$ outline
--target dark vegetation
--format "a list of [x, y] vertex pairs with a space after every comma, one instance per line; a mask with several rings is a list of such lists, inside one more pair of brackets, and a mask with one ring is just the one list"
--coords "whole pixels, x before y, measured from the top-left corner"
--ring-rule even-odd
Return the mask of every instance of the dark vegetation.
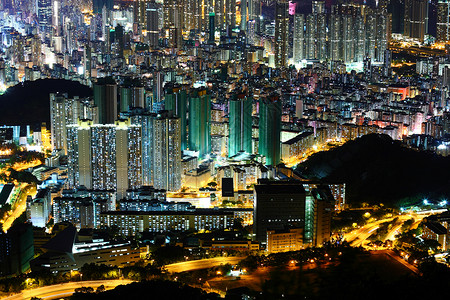
[[49, 94], [57, 92], [67, 93], [71, 96], [87, 97], [92, 95], [92, 90], [88, 87], [83, 85], [78, 82], [60, 79], [42, 79], [34, 81], [28, 81], [17, 85], [6, 90], [5, 94], [0, 96], [0, 118], [3, 125], [20, 125], [35, 124], [45, 122], [50, 125], [50, 107]]
[[178, 282], [158, 280], [137, 282], [127, 285], [121, 285], [112, 290], [101, 293], [94, 293], [94, 291], [80, 291], [69, 298], [73, 300], [86, 299], [163, 299], [220, 299], [219, 294], [208, 293], [201, 289], [192, 287]]
[[325, 152], [319, 152], [298, 167], [296, 171], [304, 177], [308, 178], [334, 182], [346, 182], [346, 197], [350, 205], [358, 205], [364, 202], [371, 204], [377, 204], [381, 202], [388, 206], [395, 207], [403, 205], [410, 205], [420, 201], [424, 198], [439, 200], [450, 196], [450, 175], [447, 171], [450, 166], [450, 158], [428, 152], [409, 149], [402, 145], [400, 141], [395, 141], [386, 135], [371, 134], [346, 143], [342, 146]]

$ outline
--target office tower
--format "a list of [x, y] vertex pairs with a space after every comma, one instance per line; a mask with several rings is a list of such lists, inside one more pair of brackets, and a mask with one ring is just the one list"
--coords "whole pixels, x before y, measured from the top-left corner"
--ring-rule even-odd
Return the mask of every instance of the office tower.
[[255, 185], [254, 192], [254, 217], [253, 224], [256, 242], [266, 243], [267, 235], [267, 230], [276, 230], [283, 229], [287, 227], [300, 228], [304, 228], [305, 224], [306, 202], [306, 192], [304, 188], [301, 184], [277, 184], [269, 182]]
[[305, 43], [304, 26], [305, 18], [304, 20], [304, 15], [300, 14], [296, 14], [295, 16], [294, 14], [294, 26], [293, 47], [293, 53], [294, 63], [297, 63], [302, 60], [306, 58], [305, 55], [305, 49], [304, 45]]
[[211, 96], [208, 94], [206, 89], [197, 89], [192, 91], [189, 97], [189, 150], [198, 151], [200, 157], [210, 154], [211, 150]]
[[52, 33], [52, 0], [37, 0], [36, 5], [37, 12], [36, 14], [40, 32], [45, 36], [49, 37]]
[[181, 142], [180, 129], [181, 123], [179, 118], [173, 117], [171, 112], [162, 112], [154, 121], [154, 125], [153, 136], [154, 140], [153, 157], [153, 177], [154, 187], [157, 189], [164, 189], [168, 191], [178, 191], [181, 187]]
[[408, 37], [417, 39], [421, 41], [425, 40], [424, 39], [424, 35], [428, 32], [426, 30], [428, 15], [428, 0], [405, 0], [404, 30], [404, 35]]
[[447, 0], [439, 0], [437, 4], [437, 21], [436, 36], [436, 40], [440, 42], [446, 42], [450, 40], [450, 2]]
[[148, 39], [150, 48], [154, 49], [158, 47], [159, 33], [159, 28], [158, 24], [159, 18], [159, 5], [153, 0], [149, 2], [148, 1], [146, 10], [147, 18], [147, 25], [146, 23], [147, 35]]
[[52, 19], [52, 23], [53, 27], [54, 35], [59, 37], [61, 34], [61, 29], [60, 24], [61, 26], [60, 14], [60, 10], [61, 4], [59, 0], [53, 0], [53, 6]]
[[31, 224], [27, 223], [14, 223], [7, 233], [0, 231], [0, 276], [3, 277], [9, 275], [18, 275], [26, 272], [30, 267], [30, 262], [33, 258], [35, 253], [34, 249], [33, 228]]
[[210, 14], [209, 12], [209, 34], [208, 43], [211, 44], [215, 43], [215, 15], [212, 11]]
[[252, 99], [244, 94], [242, 93], [233, 95], [233, 99], [229, 100], [229, 130], [228, 155], [231, 157], [242, 151], [246, 153], [252, 153]]
[[115, 120], [116, 120], [118, 115], [117, 110], [117, 86], [115, 82], [112, 78], [102, 78], [98, 79], [93, 88], [94, 98], [94, 103], [98, 108], [98, 119], [100, 124], [114, 124]]
[[169, 84], [164, 87], [165, 91], [165, 110], [174, 112], [172, 113], [180, 118], [180, 122], [181, 130], [180, 134], [181, 136], [181, 151], [186, 150], [188, 145], [187, 140], [187, 92], [183, 87], [171, 84]]
[[279, 95], [272, 95], [263, 97], [259, 101], [259, 114], [260, 118], [259, 123], [259, 154], [260, 154], [266, 157], [266, 165], [276, 166], [280, 161], [280, 152], [281, 114], [281, 100]]
[[275, 49], [275, 67], [287, 67], [288, 51], [289, 25], [289, 2], [286, 0], [278, 0], [276, 4], [275, 17], [275, 39], [274, 43]]

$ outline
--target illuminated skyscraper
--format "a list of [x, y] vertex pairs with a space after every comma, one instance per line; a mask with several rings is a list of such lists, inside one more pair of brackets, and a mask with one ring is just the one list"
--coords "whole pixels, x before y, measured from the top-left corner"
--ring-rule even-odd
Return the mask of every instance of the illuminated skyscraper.
[[444, 42], [450, 41], [450, 2], [447, 0], [439, 0], [437, 4], [437, 26], [436, 37], [437, 41]]
[[262, 1], [258, 0], [248, 0], [248, 20], [251, 21], [255, 21], [255, 31], [256, 33], [260, 33], [262, 29], [261, 27], [262, 13]]
[[115, 82], [112, 78], [104, 78], [96, 82], [93, 87], [94, 93], [94, 104], [98, 107], [99, 123], [102, 124], [113, 124], [117, 118], [118, 114], [117, 109], [117, 86]]
[[155, 1], [153, 0], [147, 3], [146, 12], [147, 18], [146, 22], [147, 35], [149, 43], [149, 46], [153, 49], [158, 47], [159, 31], [158, 23], [159, 17], [159, 4], [155, 3]]
[[36, 4], [37, 13], [36, 13], [38, 21], [40, 32], [49, 38], [52, 33], [52, 0], [37, 0]]
[[235, 28], [236, 26], [236, 0], [225, 0], [225, 22], [226, 26], [231, 26], [231, 28]]
[[170, 46], [174, 48], [180, 48], [182, 45], [182, 34], [185, 8], [182, 0], [167, 0], [163, 2], [164, 18], [164, 29], [166, 32], [166, 36], [169, 40]]
[[69, 125], [67, 132], [69, 141], [68, 148], [68, 167], [69, 187], [77, 187], [84, 184], [88, 189], [101, 190], [111, 190], [117, 192], [117, 198], [122, 199], [125, 195], [128, 188], [139, 188], [142, 184], [142, 134], [140, 125], [131, 125], [130, 121], [118, 121], [114, 124], [95, 125], [88, 121], [81, 121], [76, 125]]
[[229, 132], [228, 155], [231, 157], [241, 151], [248, 153], [252, 153], [252, 99], [242, 93], [233, 95], [233, 99], [229, 100]]
[[92, 170], [92, 189], [97, 190], [115, 190], [117, 185], [116, 166], [116, 131], [115, 125], [111, 124], [106, 125], [91, 125], [91, 156], [92, 162], [91, 166]]
[[208, 43], [213, 44], [215, 41], [215, 15], [212, 11], [210, 14], [209, 12], [209, 32]]
[[129, 116], [131, 124], [141, 127], [142, 137], [141, 147], [142, 159], [142, 185], [153, 185], [153, 147], [154, 142], [153, 137], [153, 131], [154, 121], [156, 114], [146, 112], [142, 109], [133, 109], [129, 111], [124, 115]]
[[206, 89], [197, 89], [192, 92], [189, 97], [189, 150], [195, 151], [199, 152], [200, 157], [210, 154], [211, 150], [211, 128], [210, 130], [211, 122], [211, 98]]
[[133, 6], [134, 10], [134, 23], [138, 23], [141, 29], [142, 28], [143, 29], [147, 27], [147, 6], [150, 1], [148, 0], [134, 0]]
[[405, 5], [404, 28], [404, 35], [411, 38], [415, 38], [421, 40], [419, 41], [424, 41], [424, 36], [427, 32], [428, 8], [428, 0], [405, 0]]
[[275, 17], [275, 39], [274, 43], [275, 49], [275, 67], [283, 67], [287, 66], [288, 50], [289, 24], [289, 2], [286, 0], [278, 0], [276, 4]]
[[121, 199], [125, 197], [127, 189], [136, 189], [142, 186], [142, 154], [141, 150], [142, 142], [142, 137], [141, 126], [137, 125], [132, 125], [127, 121], [116, 121], [116, 167], [117, 185], [116, 187], [118, 198]]
[[69, 98], [67, 94], [58, 94], [50, 93], [50, 108], [51, 130], [52, 149], [62, 149], [67, 155], [67, 144], [68, 140], [66, 134], [67, 126], [73, 124], [77, 124], [79, 119], [89, 119], [96, 122], [96, 108], [92, 106], [92, 101], [88, 99], [80, 99], [77, 97]]
[[259, 101], [259, 114], [260, 118], [259, 123], [259, 154], [260, 154], [266, 157], [266, 165], [276, 166], [280, 161], [280, 152], [281, 116], [281, 100], [279, 95], [274, 94], [272, 95], [263, 97]]
[[153, 165], [154, 187], [157, 189], [164, 189], [168, 191], [178, 191], [181, 187], [181, 150], [180, 119], [176, 117], [171, 116], [171, 113], [163, 112], [154, 121], [154, 129], [153, 133], [154, 143], [154, 154]]
[[164, 88], [165, 90], [165, 110], [174, 112], [172, 113], [180, 118], [181, 134], [181, 150], [186, 150], [187, 148], [187, 93], [185, 89], [180, 86], [167, 84]]
[[299, 14], [295, 14], [297, 15], [294, 15], [294, 27], [293, 48], [293, 53], [294, 63], [298, 63], [300, 61], [306, 58], [305, 55], [305, 50], [304, 43], [305, 45], [304, 28], [304, 15]]
[[215, 21], [215, 25], [217, 29], [221, 30], [225, 29], [225, 0], [214, 0], [214, 7]]

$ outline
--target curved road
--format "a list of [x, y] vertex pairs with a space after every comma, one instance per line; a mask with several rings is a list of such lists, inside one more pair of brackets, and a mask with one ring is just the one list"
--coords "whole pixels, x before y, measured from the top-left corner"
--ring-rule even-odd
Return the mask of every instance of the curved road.
[[178, 263], [170, 264], [165, 266], [168, 271], [172, 273], [176, 273], [181, 272], [196, 270], [209, 268], [229, 263], [230, 264], [235, 264], [246, 257], [232, 257], [218, 257], [214, 258], [197, 260], [189, 261]]
[[104, 284], [106, 290], [112, 289], [119, 285], [124, 284], [128, 284], [134, 281], [130, 280], [122, 280], [107, 280], [85, 281], [71, 282], [26, 290], [19, 294], [17, 294], [4, 298], [4, 300], [19, 300], [30, 299], [33, 297], [37, 297], [43, 299], [57, 299], [69, 296], [73, 294], [76, 288], [85, 287], [91, 287], [95, 289], [100, 286]]
[[[358, 229], [356, 229], [347, 234], [344, 235], [344, 239], [348, 241], [353, 247], [363, 246], [364, 247], [368, 238], [374, 233], [376, 229], [378, 229], [381, 223], [387, 222], [391, 222], [394, 218], [387, 218], [389, 219], [384, 219], [373, 222], [366, 225]], [[412, 217], [416, 220], [413, 226], [417, 224], [422, 220], [424, 216], [414, 214], [416, 215], [403, 215], [395, 216], [399, 218], [399, 223], [391, 228], [387, 234], [386, 239], [394, 240], [396, 235], [404, 222], [412, 218]]]

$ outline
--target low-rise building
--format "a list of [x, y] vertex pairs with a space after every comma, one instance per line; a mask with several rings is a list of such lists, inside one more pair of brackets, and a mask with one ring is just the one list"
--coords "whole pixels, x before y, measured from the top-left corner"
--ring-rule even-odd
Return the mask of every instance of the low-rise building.
[[267, 230], [267, 243], [266, 250], [270, 253], [275, 253], [293, 251], [297, 251], [303, 248], [303, 228], [291, 228], [291, 229], [281, 230]]

